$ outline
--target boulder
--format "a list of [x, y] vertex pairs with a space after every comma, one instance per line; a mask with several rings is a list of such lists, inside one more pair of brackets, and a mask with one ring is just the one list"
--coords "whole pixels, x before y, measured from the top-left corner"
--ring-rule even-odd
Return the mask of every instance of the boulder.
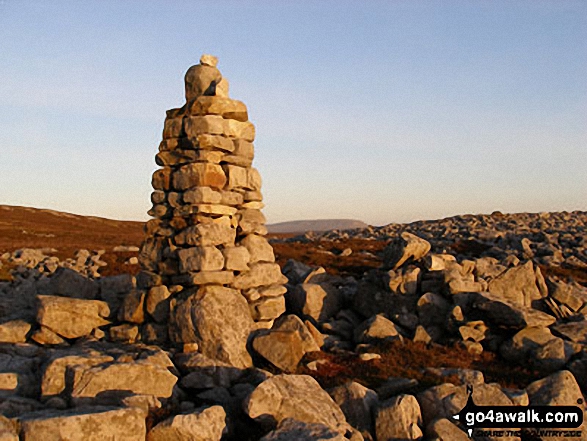
[[[587, 428], [585, 405], [585, 399], [579, 386], [575, 378], [572, 373], [566, 370], [562, 370], [534, 382], [527, 386], [526, 390], [528, 394], [530, 405], [535, 406], [578, 406], [583, 412], [583, 423], [579, 428], [575, 429], [584, 433]], [[562, 436], [554, 436], [546, 438], [541, 438], [545, 441], [562, 441], [570, 438]]]
[[376, 437], [378, 441], [411, 440], [419, 440], [423, 438], [423, 433], [420, 427], [423, 423], [419, 405], [417, 399], [412, 395], [399, 395], [380, 404], [376, 416]]
[[485, 313], [490, 321], [497, 325], [514, 328], [521, 329], [528, 326], [549, 326], [556, 322], [556, 318], [550, 315], [535, 309], [503, 299], [490, 293], [482, 292], [484, 293], [472, 293], [473, 299], [473, 307]]
[[160, 398], [169, 398], [178, 379], [165, 367], [142, 361], [137, 362], [119, 362], [101, 366], [86, 367], [77, 365], [72, 368], [73, 376], [73, 382], [71, 396], [74, 402], [81, 404], [92, 403], [96, 397], [105, 392], [114, 391], [121, 394], [150, 395]]
[[63, 267], [59, 267], [50, 278], [48, 289], [48, 293], [53, 295], [84, 299], [96, 299], [99, 292], [99, 284], [96, 282], [85, 277], [72, 269]]
[[84, 300], [64, 297], [48, 296], [38, 296], [38, 300], [39, 304], [37, 314], [37, 320], [39, 324], [48, 328], [64, 338], [76, 338], [88, 335], [95, 329], [110, 323], [105, 318], [109, 316], [110, 312], [109, 306], [106, 302], [95, 300]]
[[378, 395], [372, 390], [367, 388], [356, 382], [349, 382], [328, 391], [333, 400], [339, 405], [345, 416], [348, 423], [353, 427], [363, 433], [374, 434], [374, 417], [378, 404]]
[[41, 391], [42, 398], [49, 398], [60, 394], [66, 390], [66, 376], [68, 369], [77, 366], [81, 366], [90, 367], [112, 362], [114, 360], [112, 356], [86, 353], [81, 353], [73, 354], [69, 351], [57, 351], [46, 363], [42, 374]]
[[327, 283], [318, 284], [316, 283], [303, 283], [297, 286], [293, 291], [287, 293], [286, 298], [293, 312], [301, 316], [312, 319], [319, 323], [327, 320], [335, 315], [342, 307], [342, 297], [337, 288]]
[[583, 345], [587, 345], [587, 320], [581, 320], [583, 321], [565, 323], [556, 325], [551, 328], [554, 333], [559, 336], [569, 341]]
[[56, 441], [60, 440], [77, 441], [102, 441], [108, 439], [130, 441], [145, 441], [146, 431], [145, 415], [143, 411], [135, 408], [128, 408], [118, 409], [97, 407], [76, 411], [46, 411], [23, 415], [19, 418], [21, 439], [29, 441]]
[[400, 236], [395, 239], [385, 248], [383, 260], [384, 262], [384, 267], [394, 270], [398, 268], [408, 261], [418, 261], [427, 255], [431, 248], [431, 244], [427, 241], [407, 232], [403, 232]]
[[208, 357], [228, 363], [235, 367], [244, 368], [252, 366], [252, 360], [246, 348], [248, 338], [254, 323], [249, 312], [249, 308], [246, 300], [237, 290], [213, 285], [207, 285], [200, 288], [197, 292], [176, 305], [170, 316], [170, 338], [177, 343], [197, 343], [202, 353]]
[[99, 279], [100, 285], [100, 299], [107, 302], [110, 308], [112, 315], [115, 315], [125, 295], [134, 289], [136, 283], [133, 276], [129, 274], [122, 274], [118, 275], [103, 277]]
[[438, 441], [470, 441], [471, 438], [462, 430], [450, 420], [446, 418], [440, 418], [432, 423], [429, 430], [434, 439]]
[[158, 424], [150, 430], [147, 436], [147, 441], [219, 441], [226, 430], [226, 411], [220, 406], [211, 406], [213, 407], [202, 408], [187, 414], [176, 415], [165, 420]]
[[145, 318], [144, 313], [145, 291], [143, 290], [134, 289], [125, 295], [124, 299], [118, 313], [118, 320], [138, 324], [143, 323]]
[[537, 284], [537, 278], [535, 269], [531, 260], [526, 263], [509, 269], [490, 282], [487, 290], [496, 297], [502, 299], [507, 300], [516, 304], [531, 307], [534, 301], [539, 300], [543, 297]]
[[176, 355], [174, 360], [177, 367], [183, 375], [181, 379], [181, 387], [191, 389], [202, 389], [218, 387], [228, 388], [243, 375], [243, 370], [233, 367], [230, 364], [211, 359], [198, 352], [182, 353]]
[[418, 299], [417, 306], [418, 317], [421, 324], [426, 327], [436, 325], [444, 326], [451, 308], [451, 304], [441, 295], [433, 292], [427, 292]]
[[547, 406], [568, 405], [573, 406], [577, 405], [577, 400], [584, 400], [581, 390], [572, 373], [566, 370], [562, 370], [532, 383], [526, 387], [529, 399], [531, 405]]
[[397, 329], [395, 324], [384, 316], [385, 315], [378, 314], [360, 324], [355, 330], [354, 335], [354, 339], [356, 343], [374, 343], [384, 341], [388, 341], [401, 340], [402, 338]]
[[262, 382], [244, 402], [245, 413], [260, 423], [274, 427], [287, 418], [292, 418], [301, 422], [322, 424], [339, 433], [344, 434], [350, 429], [340, 408], [320, 386], [313, 378], [306, 375], [277, 375]]
[[[460, 412], [465, 406], [468, 398], [466, 386], [456, 386], [449, 383], [445, 383], [440, 385], [432, 387], [417, 395], [417, 399], [420, 405], [422, 416], [427, 428], [426, 432], [428, 432], [432, 424], [439, 418], [445, 418], [451, 420], [452, 416]], [[504, 393], [499, 385], [495, 384], [475, 384], [473, 390], [473, 399], [476, 405], [480, 406], [489, 405], [501, 405], [510, 406], [513, 404], [510, 398]]]
[[274, 325], [273, 329], [254, 338], [252, 345], [256, 352], [264, 358], [280, 369], [286, 372], [294, 372], [300, 361], [307, 352], [318, 351], [320, 350], [309, 331], [301, 320], [297, 316], [291, 315], [285, 317]]

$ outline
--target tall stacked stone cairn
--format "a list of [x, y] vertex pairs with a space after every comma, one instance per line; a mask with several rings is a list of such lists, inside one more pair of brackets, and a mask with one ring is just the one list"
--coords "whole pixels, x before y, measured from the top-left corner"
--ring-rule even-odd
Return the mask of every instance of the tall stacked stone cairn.
[[246, 104], [228, 97], [228, 83], [217, 68], [217, 57], [202, 55], [200, 64], [190, 67], [185, 76], [186, 103], [182, 108], [168, 110], [156, 163], [161, 167], [153, 173], [150, 217], [145, 228], [147, 237], [141, 247], [139, 259], [144, 271], [138, 277], [139, 285], [147, 289], [146, 308], [153, 323], [145, 328], [145, 335], [166, 333], [173, 344], [198, 350], [209, 357], [240, 367], [252, 366], [252, 361], [246, 347], [247, 339], [253, 330], [272, 327], [273, 321], [285, 311], [284, 284], [287, 280], [276, 263], [272, 247], [267, 241], [259, 172], [253, 167], [255, 127], [248, 119]]

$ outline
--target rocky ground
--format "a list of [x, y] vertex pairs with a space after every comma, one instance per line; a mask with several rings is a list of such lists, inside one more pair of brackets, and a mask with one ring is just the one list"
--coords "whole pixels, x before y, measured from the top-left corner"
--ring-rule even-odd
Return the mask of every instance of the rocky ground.
[[[467, 386], [473, 385], [473, 399], [477, 405], [580, 405], [583, 409], [587, 383], [587, 213], [496, 214], [470, 215], [445, 219], [271, 239], [276, 256], [287, 279], [287, 312], [268, 329], [259, 329], [250, 336], [248, 349], [255, 367], [242, 369], [203, 355], [196, 344], [174, 347], [163, 333], [179, 293], [166, 287], [144, 288], [147, 284], [134, 259], [142, 236], [131, 236], [120, 225], [120, 234], [65, 254], [61, 242], [40, 224], [27, 226], [27, 237], [35, 233], [34, 242], [1, 244], [0, 267], [0, 440], [177, 440], [364, 440], [468, 440], [464, 426], [452, 418], [467, 402]], [[504, 439], [542, 439], [528, 433]], [[219, 299], [208, 308], [231, 309]], [[214, 322], [206, 331], [214, 334], [222, 323]], [[478, 440], [495, 438], [473, 435]]]

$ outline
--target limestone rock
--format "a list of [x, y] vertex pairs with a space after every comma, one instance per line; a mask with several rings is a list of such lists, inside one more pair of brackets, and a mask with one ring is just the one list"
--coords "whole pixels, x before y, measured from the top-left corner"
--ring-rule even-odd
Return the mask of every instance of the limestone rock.
[[[572, 430], [578, 430], [584, 433], [587, 428], [585, 405], [585, 399], [577, 382], [572, 373], [566, 370], [562, 370], [549, 376], [531, 383], [526, 389], [531, 406], [578, 406], [583, 412], [583, 424], [578, 428]], [[543, 438], [554, 441], [562, 441], [569, 438], [562, 436]]]
[[275, 258], [272, 246], [269, 243], [264, 237], [255, 234], [251, 234], [242, 239], [240, 243], [243, 246], [249, 251], [251, 263], [262, 262], [269, 262], [271, 263], [275, 261]]
[[276, 319], [286, 311], [286, 304], [284, 296], [276, 296], [274, 297], [263, 297], [249, 305], [252, 317], [256, 321], [264, 321]]
[[521, 329], [527, 326], [549, 326], [557, 321], [554, 317], [540, 311], [514, 303], [488, 293], [474, 293], [474, 299], [473, 304], [474, 308], [484, 312], [493, 323], [505, 326]]
[[224, 258], [225, 263], [224, 266], [226, 270], [235, 271], [249, 271], [250, 254], [248, 250], [244, 247], [236, 246], [224, 248], [222, 251]]
[[298, 333], [291, 331], [281, 331], [275, 330], [267, 334], [255, 337], [252, 345], [255, 351], [264, 358], [283, 371], [291, 373], [295, 372], [298, 365], [305, 353], [302, 346], [302, 340]]
[[317, 423], [309, 423], [296, 420], [292, 418], [286, 418], [280, 422], [277, 428], [266, 435], [259, 441], [344, 441], [348, 439], [340, 433], [323, 424]]
[[[186, 101], [188, 102], [202, 95], [216, 95], [216, 87], [222, 79], [222, 76], [219, 70], [214, 66], [206, 64], [192, 66], [186, 73], [185, 78], [185, 93]], [[207, 63], [210, 60], [206, 60]]]
[[34, 332], [31, 336], [32, 340], [41, 345], [57, 345], [66, 344], [65, 340], [61, 337], [51, 330], [41, 325], [38, 330]]
[[133, 290], [125, 296], [118, 314], [118, 320], [139, 324], [144, 321], [144, 314], [145, 290]]
[[198, 271], [219, 271], [223, 269], [224, 265], [224, 258], [222, 252], [214, 246], [205, 246], [200, 247], [195, 247], [179, 250], [178, 255], [180, 265], [181, 272]]
[[47, 398], [58, 395], [65, 391], [66, 387], [66, 375], [68, 370], [76, 366], [81, 366], [90, 367], [112, 362], [114, 357], [106, 355], [71, 353], [63, 351], [57, 351], [49, 360], [46, 364], [42, 375], [41, 396]]
[[235, 279], [232, 286], [237, 289], [244, 289], [285, 283], [287, 281], [281, 272], [279, 265], [274, 263], [258, 263], [250, 266], [250, 271], [239, 274]]
[[339, 433], [344, 434], [350, 429], [340, 408], [318, 384], [313, 378], [305, 375], [277, 375], [262, 382], [245, 401], [244, 405], [246, 413], [252, 418], [263, 424], [279, 424], [288, 417], [302, 422], [323, 424]]
[[384, 266], [394, 270], [398, 268], [410, 260], [417, 261], [423, 258], [430, 251], [431, 247], [430, 243], [408, 232], [404, 232], [392, 242], [388, 246], [384, 251]]
[[168, 300], [171, 295], [169, 290], [165, 285], [153, 287], [149, 290], [146, 299], [146, 310], [153, 319], [159, 323], [166, 321], [169, 315], [169, 302]]
[[303, 283], [295, 288], [292, 292], [287, 294], [288, 301], [291, 305], [293, 311], [302, 316], [310, 318], [319, 323], [327, 320], [335, 315], [342, 307], [342, 298], [337, 288], [327, 283], [317, 284], [319, 283]]
[[246, 300], [236, 290], [212, 285], [200, 288], [197, 293], [189, 297], [177, 306], [171, 314], [171, 323], [172, 327], [171, 336], [173, 341], [180, 342], [193, 342], [198, 343], [202, 353], [208, 357], [229, 363], [234, 366], [243, 368], [252, 366], [252, 360], [246, 349], [246, 343], [253, 323]]
[[72, 269], [61, 267], [59, 267], [51, 277], [49, 284], [49, 293], [54, 295], [84, 299], [95, 299], [97, 296], [99, 291], [99, 287], [98, 283], [88, 279]]
[[375, 412], [378, 405], [378, 398], [376, 393], [372, 390], [367, 388], [356, 382], [348, 382], [329, 391], [330, 395], [333, 399], [340, 407], [344, 414], [348, 423], [356, 429], [362, 432], [373, 433]]
[[302, 321], [296, 316], [290, 315], [277, 322], [272, 330], [259, 335], [254, 338], [252, 345], [256, 352], [264, 358], [280, 369], [286, 372], [294, 372], [303, 356], [308, 352], [319, 351], [319, 347], [316, 344], [310, 333]]
[[207, 407], [188, 414], [176, 415], [161, 422], [151, 429], [147, 436], [147, 441], [167, 441], [171, 440], [184, 441], [219, 441], [226, 430], [226, 411], [220, 406]]
[[210, 163], [194, 163], [192, 164], [188, 164], [181, 167], [173, 173], [172, 180], [173, 188], [177, 190], [184, 190], [195, 187], [210, 187], [216, 189], [221, 189], [224, 187], [227, 178], [222, 169], [219, 165]]
[[29, 441], [51, 441], [55, 440], [84, 441], [102, 441], [108, 439], [130, 441], [144, 441], [146, 436], [146, 425], [144, 412], [135, 408], [116, 409], [97, 407], [76, 411], [64, 411], [60, 412], [46, 411], [23, 416], [19, 418], [22, 439]]
[[11, 321], [0, 323], [0, 343], [22, 343], [26, 342], [27, 335], [31, 328], [31, 324], [23, 320], [11, 320]]
[[543, 298], [537, 285], [536, 273], [532, 262], [530, 261], [525, 264], [510, 269], [500, 275], [489, 283], [489, 292], [495, 296], [524, 306], [530, 307], [534, 301]]
[[111, 341], [125, 343], [135, 343], [139, 337], [139, 326], [127, 323], [123, 323], [123, 324], [111, 327], [109, 330], [109, 337]]
[[440, 325], [444, 326], [446, 322], [451, 306], [451, 304], [442, 296], [436, 293], [428, 292], [421, 296], [418, 300], [417, 305], [417, 309], [420, 323], [424, 326]]
[[92, 402], [94, 398], [107, 391], [128, 392], [140, 395], [151, 395], [161, 398], [169, 398], [177, 381], [177, 377], [170, 372], [167, 368], [153, 364], [142, 362], [135, 362], [131, 363], [115, 363], [103, 366], [86, 367], [78, 366], [73, 366], [73, 386], [71, 394], [72, 399], [81, 404]]
[[357, 327], [354, 334], [355, 343], [374, 343], [382, 341], [386, 341], [401, 340], [401, 336], [398, 331], [394, 323], [381, 314], [379, 314], [367, 320]]
[[420, 427], [423, 423], [418, 402], [414, 396], [410, 395], [400, 395], [380, 404], [377, 412], [376, 421], [376, 432], [377, 440], [383, 441], [402, 440], [417, 440], [422, 439], [423, 433]]
[[37, 314], [37, 320], [39, 324], [46, 327], [55, 332], [59, 335], [66, 338], [76, 338], [88, 335], [96, 328], [110, 323], [104, 318], [109, 316], [110, 312], [107, 302], [95, 300], [84, 300], [71, 298], [51, 296], [38, 296], [39, 306]]
[[582, 321], [565, 323], [563, 324], [558, 324], [552, 327], [553, 332], [558, 335], [569, 341], [581, 344], [587, 346], [587, 319]]
[[234, 367], [229, 364], [208, 358], [199, 352], [177, 354], [174, 360], [177, 366], [182, 373], [181, 386], [185, 388], [200, 389], [219, 387], [228, 388], [243, 375], [243, 370]]
[[434, 422], [431, 426], [430, 431], [435, 438], [439, 441], [471, 441], [468, 435], [451, 421], [446, 418], [440, 418]]
[[551, 406], [564, 405], [577, 405], [577, 400], [584, 398], [580, 389], [572, 373], [566, 370], [562, 370], [549, 376], [531, 383], [526, 389], [531, 405]]
[[135, 287], [136, 283], [133, 277], [129, 274], [121, 274], [119, 275], [102, 277], [99, 279], [100, 283], [100, 298], [108, 304], [111, 311], [111, 315], [115, 315], [126, 294], [133, 290]]

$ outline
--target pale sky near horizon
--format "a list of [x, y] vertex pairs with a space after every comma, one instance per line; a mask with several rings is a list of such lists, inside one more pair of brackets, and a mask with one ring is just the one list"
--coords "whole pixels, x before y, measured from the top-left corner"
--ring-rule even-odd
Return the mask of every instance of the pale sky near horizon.
[[165, 110], [183, 105], [183, 75], [205, 52], [219, 56], [219, 69], [230, 82], [230, 96], [247, 104], [250, 118], [257, 128], [255, 165], [262, 175], [268, 222], [303, 219], [354, 218], [376, 225], [468, 213], [587, 210], [587, 0], [454, 1], [73, 1], [0, 0], [0, 204], [29, 206], [128, 220], [147, 220], [151, 174], [157, 167], [153, 160], [161, 139]]

